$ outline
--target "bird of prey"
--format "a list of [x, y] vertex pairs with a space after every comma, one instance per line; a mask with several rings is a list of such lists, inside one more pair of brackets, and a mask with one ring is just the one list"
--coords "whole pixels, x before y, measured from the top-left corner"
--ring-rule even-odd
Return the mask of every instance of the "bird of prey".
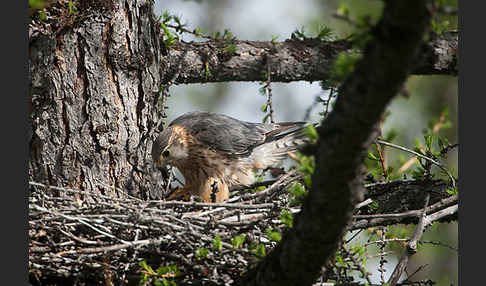
[[175, 192], [179, 195], [186, 194], [198, 195], [206, 202], [223, 202], [229, 198], [229, 190], [235, 187], [248, 186], [255, 182], [253, 170], [266, 169], [276, 164], [287, 155], [308, 142], [304, 130], [307, 122], [254, 123], [242, 121], [222, 114], [195, 111], [184, 114], [174, 120], [159, 134], [152, 147], [152, 156], [154, 164], [158, 167], [164, 167], [170, 165], [179, 169], [185, 180], [184, 187]]

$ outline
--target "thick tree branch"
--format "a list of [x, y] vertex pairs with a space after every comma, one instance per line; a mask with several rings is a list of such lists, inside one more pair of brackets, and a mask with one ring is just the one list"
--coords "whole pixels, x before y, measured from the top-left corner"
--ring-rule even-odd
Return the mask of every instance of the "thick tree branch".
[[438, 179], [436, 180], [401, 180], [389, 182], [369, 184], [365, 185], [367, 193], [364, 198], [369, 198], [378, 203], [378, 207], [372, 212], [370, 210], [361, 210], [361, 214], [400, 213], [412, 210], [417, 210], [421, 208], [423, 203], [423, 193], [431, 193], [430, 204], [434, 204], [439, 201], [450, 197], [451, 195], [446, 192], [446, 189], [450, 187], [450, 183], [444, 180]]
[[[302, 40], [293, 39], [278, 43], [249, 41], [234, 41], [237, 51], [234, 55], [224, 51], [225, 44], [216, 41], [181, 43], [174, 45], [168, 52], [167, 58], [162, 62], [165, 73], [162, 77], [162, 82], [166, 83], [173, 77], [180, 57], [185, 48], [189, 49], [184, 61], [182, 70], [175, 81], [176, 84], [232, 81], [262, 81], [266, 80], [265, 74], [266, 70], [266, 56], [271, 55], [271, 76], [273, 82], [310, 81], [317, 81], [327, 79], [332, 67], [332, 63], [338, 54], [351, 48], [351, 44], [347, 41], [323, 42], [316, 40]], [[412, 71], [413, 74], [433, 74], [458, 75], [457, 57], [458, 47], [458, 33], [449, 33], [439, 37], [433, 36], [429, 42], [422, 45], [420, 51], [420, 57], [416, 62]], [[205, 65], [207, 61], [210, 74], [206, 74]]]
[[415, 59], [429, 22], [430, 14], [426, 7], [426, 1], [415, 0], [411, 1], [386, 1], [383, 16], [372, 32], [373, 39], [366, 46], [362, 59], [357, 64], [355, 70], [342, 85], [333, 111], [318, 130], [320, 137], [316, 159], [316, 167], [312, 180], [312, 188], [304, 202], [302, 210], [295, 218], [293, 227], [283, 238], [279, 245], [255, 268], [242, 279], [241, 284], [250, 285], [311, 285], [321, 272], [321, 268], [335, 252], [337, 245], [350, 221], [355, 204], [362, 200], [363, 194], [361, 167], [367, 150], [376, 136], [376, 127], [388, 103], [398, 91], [414, 66]]

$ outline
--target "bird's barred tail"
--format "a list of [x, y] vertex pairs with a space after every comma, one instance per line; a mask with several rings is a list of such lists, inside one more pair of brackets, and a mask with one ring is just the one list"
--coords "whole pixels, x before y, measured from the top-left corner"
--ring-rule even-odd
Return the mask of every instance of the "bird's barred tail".
[[279, 134], [270, 139], [270, 142], [273, 142], [274, 148], [272, 152], [275, 156], [286, 156], [288, 152], [292, 152], [297, 150], [299, 148], [310, 143], [310, 139], [308, 136], [306, 131], [308, 126], [312, 124], [303, 124], [299, 122], [298, 127], [294, 129], [284, 133]]
[[279, 123], [277, 128], [267, 134], [267, 139], [265, 143], [255, 148], [252, 157], [258, 161], [260, 166], [271, 166], [277, 163], [286, 157], [291, 152], [293, 152], [302, 147], [310, 143], [310, 139], [307, 134], [306, 130], [309, 125], [316, 125], [303, 122], [294, 122], [292, 123]]

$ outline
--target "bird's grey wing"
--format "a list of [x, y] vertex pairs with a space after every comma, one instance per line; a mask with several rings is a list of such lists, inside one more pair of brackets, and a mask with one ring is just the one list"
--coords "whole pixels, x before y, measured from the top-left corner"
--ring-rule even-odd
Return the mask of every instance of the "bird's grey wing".
[[304, 122], [290, 122], [270, 124], [254, 123], [242, 121], [236, 119], [222, 114], [211, 113], [207, 112], [192, 112], [183, 115], [172, 122], [171, 125], [179, 125], [184, 127], [198, 141], [213, 149], [224, 152], [236, 155], [248, 155], [257, 146], [280, 137], [284, 131], [289, 131], [306, 123]]
[[265, 138], [266, 129], [259, 124], [246, 122], [241, 121], [225, 115], [205, 112], [192, 112], [183, 115], [172, 122], [171, 125], [178, 125], [184, 127], [199, 142], [206, 145], [210, 148], [220, 151], [237, 155], [242, 154], [246, 154], [251, 151], [253, 147], [264, 142]]

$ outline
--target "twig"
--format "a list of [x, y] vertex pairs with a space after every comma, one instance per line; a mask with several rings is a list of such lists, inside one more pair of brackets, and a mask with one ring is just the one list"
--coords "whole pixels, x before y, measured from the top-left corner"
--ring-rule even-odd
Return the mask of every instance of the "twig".
[[173, 178], [174, 176], [174, 174], [173, 167], [169, 167], [169, 178], [168, 178], [165, 190], [165, 193], [168, 194], [170, 190], [170, 186]]
[[384, 282], [384, 272], [386, 272], [386, 269], [383, 267], [386, 262], [385, 258], [384, 257], [388, 255], [394, 254], [394, 252], [392, 251], [383, 251], [379, 250], [381, 251], [377, 254], [371, 255], [366, 255], [367, 259], [373, 258], [380, 257], [380, 261], [378, 271], [380, 274], [381, 284], [385, 283]]
[[[30, 180], [29, 185], [45, 188], [47, 190], [53, 190], [65, 192], [70, 193], [75, 193], [89, 196], [93, 196], [113, 201], [125, 202], [128, 200], [126, 199], [120, 199], [108, 196], [106, 196], [96, 193], [92, 193], [85, 191], [76, 190], [67, 188], [60, 187], [48, 185], [32, 181], [31, 182]], [[133, 200], [137, 200], [141, 201], [140, 199], [133, 197], [129, 198]]]
[[150, 201], [150, 203], [155, 203], [166, 206], [183, 206], [206, 207], [223, 207], [227, 208], [248, 209], [257, 209], [270, 208], [274, 206], [274, 204], [272, 203], [256, 204], [249, 204], [227, 203], [209, 203], [195, 202], [173, 201]]
[[308, 121], [310, 119], [310, 115], [312, 111], [319, 102], [323, 100], [320, 98], [320, 94], [317, 94], [314, 98], [314, 100], [307, 108], [304, 115], [303, 120], [304, 121]]
[[400, 150], [410, 153], [414, 155], [430, 162], [437, 166], [442, 170], [450, 177], [452, 184], [453, 187], [456, 187], [456, 183], [454, 178], [450, 172], [444, 167], [439, 163], [431, 158], [430, 158], [419, 153], [404, 147], [394, 144], [381, 140], [377, 140], [378, 143], [387, 146]]
[[388, 177], [387, 169], [386, 167], [384, 155], [382, 151], [382, 150], [381, 146], [377, 143], [374, 144], [377, 151], [379, 157], [379, 161], [382, 169], [383, 171], [383, 177], [386, 178]]
[[358, 230], [353, 236], [345, 241], [345, 244], [348, 244], [350, 242], [360, 234], [363, 230]]
[[427, 264], [423, 265], [420, 265], [422, 266], [418, 267], [416, 271], [415, 271], [406, 278], [406, 282], [408, 280], [420, 271], [424, 269], [424, 268], [429, 265]]
[[329, 106], [331, 102], [334, 92], [334, 88], [332, 88], [334, 87], [330, 88], [329, 96], [327, 102], [326, 101], [326, 106], [323, 116], [324, 119], [327, 118], [329, 111]]
[[101, 244], [100, 243], [95, 241], [91, 241], [83, 238], [80, 238], [74, 235], [69, 232], [65, 231], [60, 228], [58, 228], [59, 231], [65, 235], [75, 240], [76, 241], [86, 244], [97, 245]]
[[431, 224], [435, 221], [440, 219], [446, 216], [451, 215], [457, 212], [458, 210], [458, 206], [457, 204], [436, 212], [428, 216], [426, 220], [425, 226], [427, 226]]
[[271, 60], [270, 56], [266, 55], [267, 78], [265, 88], [267, 95], [267, 105], [269, 108], [269, 114], [271, 123], [275, 123], [274, 118], [274, 112], [272, 102], [272, 97], [271, 78]]
[[417, 249], [417, 242], [422, 235], [425, 227], [427, 223], [427, 218], [426, 211], [428, 203], [429, 203], [430, 195], [431, 194], [427, 193], [425, 199], [424, 206], [421, 212], [417, 226], [411, 238], [406, 247], [406, 252], [401, 258], [388, 281], [390, 286], [395, 286], [403, 272], [408, 264], [409, 258], [416, 253]]
[[256, 193], [246, 194], [239, 197], [243, 200], [245, 200], [257, 198], [261, 198], [271, 194], [272, 193], [281, 186], [284, 185], [288, 184], [294, 180], [298, 178], [297, 177], [293, 177], [297, 171], [294, 169], [288, 172], [280, 177], [277, 181], [272, 184], [271, 186], [264, 190]]
[[68, 254], [81, 253], [85, 254], [94, 253], [107, 252], [119, 250], [137, 246], [146, 245], [153, 245], [158, 244], [165, 240], [164, 238], [159, 238], [155, 239], [151, 239], [132, 241], [133, 242], [112, 245], [101, 247], [83, 248], [75, 250], [65, 252], [62, 254]]
[[359, 26], [357, 22], [349, 18], [349, 17], [335, 12], [335, 13], [332, 14], [333, 17], [337, 19], [342, 20], [347, 23], [355, 27], [357, 27]]
[[358, 209], [363, 207], [372, 203], [373, 201], [373, 200], [369, 198], [364, 201], [355, 205], [355, 209]]
[[381, 234], [380, 237], [380, 254], [379, 252], [380, 258], [379, 267], [378, 271], [380, 272], [381, 285], [385, 283], [384, 273], [386, 272], [385, 266], [384, 268], [386, 262], [385, 257], [385, 251], [386, 243], [385, 241], [387, 228], [385, 227], [384, 226]]
[[[391, 221], [395, 221], [399, 219], [410, 217], [418, 216], [420, 214], [420, 210], [413, 210], [409, 211], [395, 214], [387, 214], [365, 215], [354, 215], [353, 218], [357, 220], [351, 225], [348, 230], [362, 229], [375, 226], [386, 225]], [[445, 198], [434, 204], [426, 208], [427, 213], [432, 213], [442, 209], [445, 206], [447, 206], [457, 202], [458, 198], [457, 194], [452, 196]], [[454, 213], [449, 211], [458, 210], [453, 208], [448, 210], [448, 212], [442, 213], [438, 219], [443, 217]]]
[[100, 229], [95, 227], [81, 219], [82, 218], [68, 216], [61, 213], [44, 208], [34, 204], [32, 204], [28, 206], [31, 207], [39, 211], [48, 212], [53, 214], [64, 218], [70, 220], [77, 221], [87, 226], [97, 232], [111, 238], [121, 242], [124, 243], [130, 243], [120, 239], [113, 235], [104, 231], [100, 230]]
[[410, 240], [406, 238], [392, 238], [390, 239], [382, 239], [368, 242], [363, 245], [365, 247], [366, 247], [373, 244], [384, 244], [390, 242], [402, 242]]
[[419, 244], [430, 244], [438, 246], [440, 246], [448, 248], [457, 252], [458, 250], [458, 248], [456, 247], [454, 247], [444, 243], [435, 241], [421, 241], [423, 240], [419, 241]]
[[350, 259], [360, 272], [363, 278], [365, 278], [369, 285], [372, 285], [372, 283], [369, 277], [371, 273], [367, 272], [358, 260], [343, 246], [342, 248], [341, 248]]

